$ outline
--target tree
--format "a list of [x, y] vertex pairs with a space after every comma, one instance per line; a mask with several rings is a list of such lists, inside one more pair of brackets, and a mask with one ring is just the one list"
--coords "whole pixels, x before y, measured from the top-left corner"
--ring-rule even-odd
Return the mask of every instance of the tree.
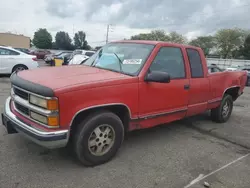
[[205, 55], [205, 56], [210, 55], [211, 51], [215, 46], [215, 40], [213, 36], [199, 36], [201, 37], [196, 37], [198, 38], [194, 39], [189, 43], [190, 45], [200, 47], [203, 51]]
[[153, 30], [155, 31], [151, 31], [150, 33], [143, 33], [136, 35], [132, 36], [131, 39], [132, 40], [147, 40], [162, 41], [169, 41], [170, 39], [168, 35], [167, 36], [164, 30]]
[[71, 42], [72, 42], [71, 38], [70, 38], [68, 33], [63, 31], [60, 31], [56, 33], [55, 40], [56, 48], [60, 49], [69, 50], [73, 50], [73, 46]]
[[183, 44], [187, 43], [187, 41], [186, 37], [182, 36], [184, 35], [179, 34], [176, 32], [170, 32], [169, 35], [169, 41], [175, 43]]
[[246, 38], [244, 42], [244, 44], [242, 48], [242, 54], [246, 60], [247, 59], [250, 60], [250, 33]]
[[240, 50], [240, 46], [242, 46], [245, 39], [246, 32], [245, 31], [238, 28], [234, 28], [232, 29], [222, 29], [217, 32], [215, 36], [216, 42], [217, 47], [222, 58], [228, 58], [233, 57], [233, 51], [235, 55], [236, 54], [235, 51]]
[[88, 44], [87, 40], [86, 42], [86, 33], [82, 31], [78, 31], [76, 34], [75, 32], [74, 41], [75, 48], [80, 49], [89, 49], [90, 47]]
[[48, 29], [42, 28], [38, 29], [34, 34], [33, 43], [37, 48], [46, 49], [50, 49], [52, 46], [52, 38], [51, 34], [46, 30]]

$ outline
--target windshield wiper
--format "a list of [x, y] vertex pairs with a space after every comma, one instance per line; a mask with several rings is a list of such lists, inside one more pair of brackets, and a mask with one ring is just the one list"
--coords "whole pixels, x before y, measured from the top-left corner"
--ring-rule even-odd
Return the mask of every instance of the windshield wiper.
[[113, 54], [116, 56], [119, 62], [120, 72], [124, 74], [122, 67], [122, 61], [121, 60], [115, 52]]

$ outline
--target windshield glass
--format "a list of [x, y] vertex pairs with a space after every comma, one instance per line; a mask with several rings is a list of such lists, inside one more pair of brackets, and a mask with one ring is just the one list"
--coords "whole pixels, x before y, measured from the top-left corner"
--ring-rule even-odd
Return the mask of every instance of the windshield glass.
[[100, 49], [83, 64], [86, 65], [93, 66], [109, 70], [126, 74], [134, 76], [138, 74], [139, 73], [141, 68], [144, 64], [148, 57], [154, 47], [154, 45], [147, 44], [125, 43], [111, 43], [106, 45]]

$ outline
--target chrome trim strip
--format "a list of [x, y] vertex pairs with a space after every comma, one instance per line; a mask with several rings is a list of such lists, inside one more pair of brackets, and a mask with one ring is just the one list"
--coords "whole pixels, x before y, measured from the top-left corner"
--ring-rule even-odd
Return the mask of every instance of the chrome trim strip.
[[39, 130], [27, 125], [21, 121], [16, 117], [16, 115], [11, 112], [10, 108], [9, 104], [10, 105], [11, 98], [9, 96], [6, 100], [5, 111], [5, 113], [7, 116], [8, 117], [17, 124], [24, 129], [38, 136], [50, 136], [57, 135], [61, 134], [68, 133], [68, 130], [62, 130], [50, 132], [46, 132]]
[[184, 112], [188, 110], [188, 108], [184, 107], [186, 108], [182, 108], [175, 110], [166, 112], [155, 114], [142, 116], [136, 119], [132, 119], [132, 121], [137, 120], [145, 120], [149, 119], [156, 118], [159, 116], [165, 116], [176, 113]]
[[219, 98], [214, 98], [216, 99], [209, 100], [208, 103], [209, 104], [219, 102], [223, 99]]
[[36, 112], [40, 114], [48, 117], [49, 116], [58, 116], [58, 111], [52, 111], [44, 109], [42, 109], [36, 106], [31, 104], [26, 100], [25, 100], [18, 96], [14, 94], [12, 97], [13, 100], [19, 104], [27, 108], [29, 108], [29, 110]]
[[[52, 116], [58, 116], [59, 118], [59, 112], [58, 110], [54, 111], [47, 110], [43, 108], [38, 107], [29, 103], [29, 100], [22, 99], [22, 98], [15, 94], [13, 88], [11, 88], [11, 97], [13, 101], [29, 109], [29, 113], [31, 111], [35, 111], [33, 112], [43, 115], [47, 117]], [[30, 120], [44, 127], [49, 128], [58, 128], [61, 126], [50, 126], [36, 120], [30, 117], [30, 113], [29, 116], [23, 113], [16, 108], [15, 104], [13, 104], [15, 110], [20, 114]], [[16, 88], [28, 93], [28, 97], [30, 93], [33, 95], [32, 93], [15, 86], [13, 87], [17, 87]], [[46, 97], [46, 99], [50, 99], [52, 98]]]
[[[43, 123], [38, 121], [34, 119], [29, 116], [28, 116], [20, 111], [16, 108], [15, 103], [13, 103], [13, 105], [16, 112], [17, 110], [17, 112], [31, 121], [32, 121], [44, 127], [49, 128], [58, 128], [61, 126], [49, 126], [45, 124], [43, 124]], [[30, 113], [29, 114], [30, 116]]]
[[189, 107], [193, 107], [201, 105], [205, 105], [209, 102], [203, 102], [201, 103], [197, 103], [189, 105], [187, 106]]
[[75, 113], [75, 114], [71, 120], [70, 124], [70, 128], [72, 125], [74, 120], [78, 114], [82, 112], [90, 109], [103, 107], [114, 106], [118, 105], [126, 107], [129, 112], [130, 118], [131, 119], [132, 119], [131, 117], [131, 113], [130, 109], [126, 104], [122, 103], [107, 103], [109, 104], [105, 104], [92, 106], [82, 109]]

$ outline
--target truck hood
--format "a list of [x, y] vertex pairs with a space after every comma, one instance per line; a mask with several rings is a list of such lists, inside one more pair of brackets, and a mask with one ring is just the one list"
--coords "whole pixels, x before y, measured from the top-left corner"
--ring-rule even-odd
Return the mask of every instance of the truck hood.
[[[36, 69], [18, 72], [15, 77], [17, 77], [24, 83], [25, 81], [52, 89], [54, 91], [58, 90], [60, 91], [64, 90], [81, 89], [97, 87], [110, 85], [115, 84], [119, 84], [132, 82], [137, 78], [126, 75], [106, 70], [88, 66], [80, 65], [74, 65], [72, 66], [50, 67], [43, 67]], [[17, 78], [15, 80], [13, 84], [17, 84], [21, 88], [23, 87], [18, 83], [20, 83]]]

